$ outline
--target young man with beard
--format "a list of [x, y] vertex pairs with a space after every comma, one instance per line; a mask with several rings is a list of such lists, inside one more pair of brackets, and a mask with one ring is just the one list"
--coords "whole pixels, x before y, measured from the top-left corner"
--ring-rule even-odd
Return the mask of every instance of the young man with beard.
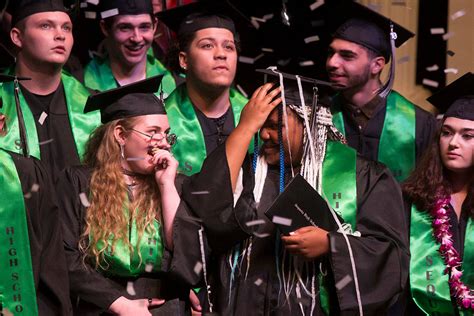
[[164, 75], [161, 88], [157, 94], [163, 93], [165, 99], [176, 87], [175, 81], [172, 75], [159, 60], [155, 58], [151, 49], [158, 20], [153, 15], [153, 7], [150, 0], [136, 0], [132, 1], [120, 0], [102, 0], [99, 5], [101, 17], [100, 27], [105, 37], [105, 55], [101, 57], [95, 57], [86, 67], [84, 73], [84, 82], [86, 86], [92, 89], [103, 91], [125, 85], [157, 75]]
[[37, 1], [11, 1], [9, 11], [12, 15], [12, 26], [10, 37], [17, 51], [16, 64], [8, 70], [8, 74], [30, 78], [31, 80], [7, 82], [0, 86], [0, 96], [3, 102], [4, 115], [8, 118], [6, 122], [9, 133], [0, 140], [0, 147], [15, 152], [23, 152], [19, 138], [22, 128], [18, 123], [14, 100], [18, 97], [25, 123], [29, 155], [45, 161], [45, 165], [54, 179], [59, 171], [70, 165], [78, 164], [84, 152], [84, 147], [90, 133], [100, 122], [98, 113], [82, 114], [89, 92], [85, 87], [62, 69], [70, 54], [73, 43], [72, 24], [61, 0]]
[[[206, 160], [202, 172], [194, 176], [183, 197], [191, 205], [200, 206], [193, 209], [202, 221], [211, 251], [211, 258], [219, 258], [208, 263], [210, 291], [208, 309], [223, 315], [302, 315], [347, 314], [382, 315], [396, 301], [406, 283], [409, 257], [401, 193], [397, 183], [385, 166], [358, 156], [355, 150], [341, 143], [343, 137], [332, 124], [329, 108], [309, 102], [298, 93], [298, 88], [285, 89], [286, 106], [276, 106], [283, 100], [278, 97], [280, 89], [271, 90], [272, 84], [266, 84], [256, 91], [242, 112], [240, 123], [228, 138], [224, 146], [219, 147]], [[275, 225], [264, 214], [294, 175], [300, 173], [328, 202], [352, 229], [345, 230], [346, 234], [311, 226], [303, 227], [283, 237]], [[253, 168], [246, 157], [246, 149], [258, 129], [263, 143], [259, 158]], [[210, 174], [208, 164], [212, 164], [214, 172]]]
[[[356, 149], [358, 153], [369, 159], [383, 162], [388, 166], [398, 181], [404, 180], [413, 168], [432, 138], [436, 125], [434, 116], [413, 104], [395, 91], [391, 90], [395, 73], [394, 49], [414, 35], [399, 25], [359, 4], [351, 2], [336, 11], [347, 20], [336, 31], [330, 44], [326, 64], [330, 80], [335, 90], [339, 92], [333, 99], [332, 111], [335, 126], [344, 134], [350, 146]], [[388, 82], [383, 85], [380, 78], [382, 70], [391, 60], [391, 67]], [[393, 24], [393, 31], [389, 28]]]

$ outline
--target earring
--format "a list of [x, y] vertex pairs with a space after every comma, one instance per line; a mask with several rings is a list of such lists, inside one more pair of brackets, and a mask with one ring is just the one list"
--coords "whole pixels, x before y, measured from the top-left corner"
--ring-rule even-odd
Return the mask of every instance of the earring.
[[120, 148], [121, 158], [124, 159], [125, 159], [124, 150], [124, 146], [123, 144], [119, 144]]
[[186, 66], [182, 66], [183, 70], [186, 70]]

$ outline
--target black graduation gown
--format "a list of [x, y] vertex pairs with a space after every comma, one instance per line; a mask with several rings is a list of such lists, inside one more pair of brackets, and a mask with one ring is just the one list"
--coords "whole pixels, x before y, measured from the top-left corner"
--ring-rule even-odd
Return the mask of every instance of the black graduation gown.
[[[42, 163], [34, 158], [27, 158], [14, 153], [10, 153], [16, 167], [24, 194], [30, 193], [25, 198], [25, 204], [34, 279], [36, 291], [39, 315], [71, 315], [72, 311], [69, 296], [69, 285], [66, 261], [63, 249], [60, 223], [58, 218], [59, 214], [58, 208], [50, 179]], [[31, 189], [34, 184], [39, 184], [39, 191], [31, 193]]]
[[[183, 197], [194, 211], [203, 221], [213, 258], [211, 270], [211, 297], [214, 303], [214, 310], [223, 315], [300, 315], [300, 311], [294, 289], [289, 298], [291, 304], [285, 304], [285, 296], [280, 288], [275, 265], [275, 228], [263, 213], [278, 196], [278, 173], [269, 168], [261, 200], [256, 211], [253, 196], [253, 176], [249, 176], [250, 165], [248, 160], [245, 165], [246, 175], [243, 180], [244, 189], [234, 208], [229, 172], [225, 158], [225, 146], [220, 146], [206, 159], [201, 173], [194, 175], [192, 181], [188, 182], [183, 189]], [[349, 236], [356, 263], [362, 302], [365, 315], [383, 315], [391, 304], [395, 302], [406, 284], [409, 261], [407, 231], [403, 209], [403, 203], [399, 186], [386, 167], [379, 163], [357, 158], [357, 229], [363, 237]], [[358, 313], [354, 282], [350, 283], [336, 292], [334, 284], [352, 273], [348, 251], [341, 233], [329, 233], [331, 252], [327, 257], [330, 263], [330, 268], [328, 272], [332, 275], [331, 302], [335, 314], [350, 315]], [[230, 279], [231, 271], [227, 255], [233, 246], [251, 236], [252, 231], [245, 223], [257, 219], [264, 219], [266, 224], [259, 227], [257, 233], [269, 233], [270, 237], [260, 238], [253, 237], [250, 266], [246, 280], [247, 260], [237, 266], [232, 288], [232, 296], [229, 303]], [[307, 295], [303, 306], [307, 316], [310, 312], [310, 302]], [[323, 315], [317, 295], [315, 315]], [[207, 195], [192, 195], [193, 191], [209, 191]], [[316, 279], [316, 293], [320, 292]]]
[[[453, 208], [451, 206], [451, 211], [449, 215], [451, 225], [449, 229], [452, 236], [453, 245], [460, 255], [462, 260], [464, 252], [464, 243], [467, 232], [467, 224], [470, 214], [473, 214], [473, 210], [470, 209], [471, 202], [474, 197], [469, 194], [466, 198], [462, 206], [460, 219], [458, 219]], [[413, 300], [410, 290], [410, 282], [408, 278], [408, 283], [403, 298], [404, 300], [408, 301], [405, 315], [422, 316], [426, 315], [419, 308]], [[409, 228], [410, 227], [411, 213], [411, 204], [406, 196], [405, 199], [405, 209]], [[454, 298], [451, 297], [452, 302], [454, 307], [455, 315], [460, 315]]]
[[[187, 303], [190, 287], [198, 284], [201, 279], [201, 275], [194, 272], [194, 268], [197, 262], [201, 260], [198, 233], [200, 224], [190, 216], [184, 203], [180, 204], [174, 223], [173, 241], [174, 245], [173, 253], [169, 251], [164, 247], [162, 263], [162, 272], [153, 274], [147, 273], [138, 278], [129, 278], [107, 277], [90, 267], [86, 268], [83, 263], [83, 255], [78, 248], [79, 239], [85, 228], [85, 221], [86, 209], [80, 201], [80, 193], [85, 193], [88, 197], [91, 173], [91, 169], [84, 166], [67, 167], [61, 175], [57, 183], [60, 199], [60, 204], [63, 209], [61, 217], [64, 239], [64, 246], [68, 265], [74, 314], [79, 315], [99, 315], [106, 312], [108, 308], [120, 295], [130, 299], [157, 297], [166, 299], [167, 303], [161, 307], [153, 310], [153, 315], [181, 315], [189, 313], [189, 307]], [[135, 296], [131, 296], [126, 289], [129, 281], [134, 283]], [[177, 179], [177, 188], [179, 193], [182, 182], [188, 180], [180, 175]]]
[[[386, 99], [385, 106], [380, 107], [368, 122], [366, 127], [360, 130], [358, 125], [348, 112], [342, 105], [346, 137], [349, 146], [357, 150], [360, 155], [370, 160], [378, 161], [379, 144], [386, 113]], [[434, 135], [437, 128], [437, 124], [435, 116], [417, 106], [415, 106], [415, 155], [417, 163], [430, 143]]]
[[[230, 105], [225, 114], [219, 118], [216, 119], [208, 117], [198, 109], [195, 106], [195, 111], [201, 127], [203, 133], [206, 149], [208, 155], [216, 148], [223, 143], [234, 129], [234, 118], [233, 111]], [[220, 125], [216, 122], [220, 120], [222, 124]]]

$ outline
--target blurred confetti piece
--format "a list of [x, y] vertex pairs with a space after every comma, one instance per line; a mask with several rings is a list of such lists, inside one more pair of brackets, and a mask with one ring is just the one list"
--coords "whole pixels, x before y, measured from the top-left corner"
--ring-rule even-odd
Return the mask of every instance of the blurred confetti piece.
[[134, 285], [132, 281], [128, 281], [127, 284], [126, 290], [129, 295], [134, 296], [136, 295], [135, 288], [134, 290]]
[[98, 5], [99, 4], [99, 0], [87, 0], [86, 2], [90, 3], [94, 5]]
[[447, 40], [455, 35], [455, 33], [453, 32], [449, 32], [447, 33], [442, 36], [443, 40]]
[[195, 274], [198, 275], [201, 273], [203, 266], [203, 264], [200, 261], [196, 262], [196, 263], [194, 267], [194, 269], [193, 269]]
[[272, 53], [275, 51], [271, 48], [261, 48], [262, 53], [263, 52], [267, 52]]
[[292, 222], [292, 219], [287, 218], [278, 216], [273, 216], [272, 221], [273, 223], [282, 225], [287, 226], [291, 226]]
[[436, 81], [435, 81], [428, 79], [426, 79], [426, 78], [422, 80], [422, 84], [433, 87], [438, 87], [439, 85], [440, 84]]
[[36, 192], [34, 193], [38, 192], [40, 187], [39, 184], [35, 183], [32, 185], [32, 186], [30, 191], [32, 192]]
[[145, 160], [145, 158], [143, 157], [129, 157], [125, 159], [128, 161], [138, 161]]
[[461, 10], [460, 10], [452, 14], [451, 17], [452, 20], [455, 20], [465, 15], [466, 15], [466, 11], [463, 9]]
[[239, 62], [247, 64], [253, 64], [259, 59], [265, 55], [262, 53], [254, 58], [245, 56], [239, 56]]
[[86, 19], [96, 19], [97, 15], [97, 13], [93, 11], [84, 11], [84, 15]]
[[247, 222], [246, 225], [246, 226], [250, 227], [251, 226], [261, 225], [266, 223], [265, 222], [263, 219], [258, 219], [260, 220], [255, 220]]
[[310, 10], [313, 11], [317, 9], [319, 7], [324, 4], [325, 1], [323, 0], [318, 0], [316, 1], [309, 6]]
[[451, 50], [447, 50], [448, 57], [449, 56], [451, 57], [455, 55], [455, 52]]
[[54, 141], [54, 139], [51, 139], [41, 142], [38, 143], [40, 146], [48, 144]]
[[431, 72], [439, 70], [439, 66], [436, 64], [433, 65], [428, 67], [426, 67], [426, 70], [430, 72]]
[[394, 0], [393, 2], [392, 0], [392, 5], [405, 6], [406, 6], [406, 2], [403, 0]]
[[277, 61], [277, 64], [281, 66], [286, 66], [291, 62], [291, 58], [287, 58], [289, 59], [281, 59]]
[[31, 192], [28, 192], [24, 194], [24, 198], [26, 199], [30, 199], [32, 196]]
[[303, 61], [299, 62], [299, 66], [303, 67], [312, 66], [314, 65], [314, 62], [311, 60], [305, 60], [307, 61]]
[[260, 286], [263, 282], [263, 280], [259, 278], [253, 283], [257, 286]]
[[41, 124], [39, 125], [43, 125], [43, 124], [46, 119], [48, 115], [48, 114], [43, 111], [40, 116], [38, 120], [38, 122]]
[[272, 13], [268, 14], [267, 14], [263, 16], [263, 19], [267, 21], [273, 18], [274, 16], [274, 14]]
[[458, 69], [456, 68], [448, 68], [444, 70], [444, 73], [451, 73], [456, 74], [458, 73]]
[[190, 193], [193, 195], [205, 195], [211, 193], [208, 191], [195, 191]]
[[88, 207], [90, 207], [90, 203], [85, 193], [80, 193], [79, 196], [80, 200], [82, 205], [87, 208]]
[[304, 38], [304, 42], [307, 44], [313, 42], [319, 41], [320, 39], [318, 35], [313, 35], [315, 36], [312, 36]]
[[349, 275], [347, 275], [345, 276], [335, 284], [336, 289], [340, 291], [342, 289], [346, 286], [352, 281], [352, 277]]
[[84, 2], [80, 3], [80, 8], [86, 8], [87, 6], [87, 2]]
[[242, 95], [246, 98], [248, 98], [248, 95], [245, 91], [241, 86], [237, 84], [236, 87]]
[[430, 31], [431, 34], [434, 35], [440, 34], [444, 34], [445, 32], [444, 28], [431, 28]]
[[153, 264], [148, 263], [148, 264], [145, 265], [145, 271], [149, 273], [151, 273], [153, 270]]
[[270, 234], [268, 233], [257, 233], [255, 232], [252, 234], [258, 238], [265, 238], [270, 236]]
[[404, 56], [398, 59], [397, 63], [400, 64], [408, 62], [410, 60], [410, 56], [406, 55], [407, 56]]

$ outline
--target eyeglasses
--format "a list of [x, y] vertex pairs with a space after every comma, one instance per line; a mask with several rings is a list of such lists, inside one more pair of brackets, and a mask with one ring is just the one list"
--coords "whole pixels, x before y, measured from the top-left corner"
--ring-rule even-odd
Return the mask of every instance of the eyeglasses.
[[169, 131], [162, 133], [164, 132], [160, 132], [158, 133], [154, 132], [151, 134], [145, 133], [141, 131], [131, 128], [131, 130], [136, 132], [148, 138], [147, 141], [151, 143], [152, 140], [161, 141], [166, 138], [167, 143], [171, 146], [175, 145], [177, 141], [177, 135], [173, 133], [169, 133]]

